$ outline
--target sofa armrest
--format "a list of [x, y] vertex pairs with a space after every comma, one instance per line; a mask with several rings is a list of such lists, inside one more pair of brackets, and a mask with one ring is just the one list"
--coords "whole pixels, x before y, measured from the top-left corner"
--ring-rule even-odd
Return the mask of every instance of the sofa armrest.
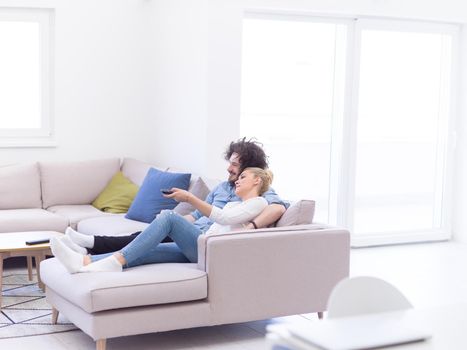
[[296, 225], [292, 226], [276, 227], [271, 227], [247, 230], [242, 230], [218, 233], [207, 235], [203, 235], [199, 236], [198, 241], [198, 268], [206, 271], [206, 255], [207, 241], [216, 237], [229, 237], [241, 235], [261, 234], [271, 234], [291, 232], [315, 231], [330, 230], [335, 230], [339, 228], [327, 224], [319, 223], [312, 223], [314, 224]]
[[350, 237], [348, 230], [329, 226], [312, 224], [308, 225], [281, 227], [201, 236], [198, 241], [198, 267], [208, 272], [208, 298], [212, 309], [213, 323], [225, 323], [268, 318], [285, 315], [322, 311], [326, 309], [327, 300], [333, 287], [338, 282], [349, 275]]

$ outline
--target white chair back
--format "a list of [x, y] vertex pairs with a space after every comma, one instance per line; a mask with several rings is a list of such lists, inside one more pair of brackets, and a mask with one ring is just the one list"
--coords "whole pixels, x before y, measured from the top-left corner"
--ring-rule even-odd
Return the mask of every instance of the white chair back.
[[327, 310], [329, 318], [337, 318], [356, 315], [409, 309], [413, 307], [406, 297], [393, 285], [379, 278], [366, 276], [360, 276], [358, 277], [348, 278], [341, 281], [335, 286], [328, 300]]

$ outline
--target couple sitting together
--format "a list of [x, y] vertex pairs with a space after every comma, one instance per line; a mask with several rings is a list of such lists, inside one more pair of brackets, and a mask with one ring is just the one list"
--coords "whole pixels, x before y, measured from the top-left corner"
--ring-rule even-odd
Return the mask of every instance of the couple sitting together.
[[[94, 236], [79, 233], [68, 227], [64, 237], [51, 239], [51, 251], [70, 273], [87, 272], [103, 272], [120, 271], [124, 268], [155, 263], [186, 262], [197, 262], [197, 240], [199, 235], [245, 229], [254, 229], [268, 226], [278, 220], [286, 210], [287, 206], [270, 187], [272, 180], [272, 174], [267, 168], [267, 158], [262, 148], [255, 141], [247, 141], [245, 138], [230, 144], [225, 154], [225, 159], [229, 161], [228, 171], [229, 175], [228, 181], [222, 182], [209, 193], [205, 201], [182, 189], [172, 188], [172, 193], [163, 196], [182, 202], [187, 202], [197, 209], [190, 214], [182, 216], [172, 211], [162, 211], [144, 231], [127, 236]], [[168, 236], [173, 242], [164, 242]]]

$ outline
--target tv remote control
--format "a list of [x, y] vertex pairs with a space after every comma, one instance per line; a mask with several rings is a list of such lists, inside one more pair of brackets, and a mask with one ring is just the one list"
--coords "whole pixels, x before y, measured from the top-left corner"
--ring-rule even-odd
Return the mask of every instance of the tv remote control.
[[36, 245], [40, 244], [49, 243], [50, 241], [50, 239], [41, 239], [37, 240], [30, 240], [25, 242], [27, 246], [28, 245]]

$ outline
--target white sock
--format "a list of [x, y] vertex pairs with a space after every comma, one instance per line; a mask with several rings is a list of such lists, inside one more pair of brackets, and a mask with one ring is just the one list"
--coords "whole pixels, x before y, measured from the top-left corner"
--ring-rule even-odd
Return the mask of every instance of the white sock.
[[69, 248], [56, 237], [52, 237], [50, 241], [51, 250], [54, 255], [65, 267], [70, 273], [74, 273], [78, 272], [83, 265], [83, 255], [76, 252]]
[[61, 242], [74, 251], [82, 255], [87, 255], [87, 249], [80, 246], [73, 242], [69, 236], [67, 235], [63, 236], [65, 237], [61, 237]]
[[111, 256], [105, 258], [92, 263], [88, 265], [82, 267], [79, 271], [80, 272], [122, 272], [122, 266], [115, 256], [111, 254]]
[[94, 236], [92, 235], [88, 235], [80, 233], [74, 230], [70, 227], [68, 227], [65, 232], [66, 235], [76, 244], [82, 247], [87, 248], [93, 248], [94, 246]]

